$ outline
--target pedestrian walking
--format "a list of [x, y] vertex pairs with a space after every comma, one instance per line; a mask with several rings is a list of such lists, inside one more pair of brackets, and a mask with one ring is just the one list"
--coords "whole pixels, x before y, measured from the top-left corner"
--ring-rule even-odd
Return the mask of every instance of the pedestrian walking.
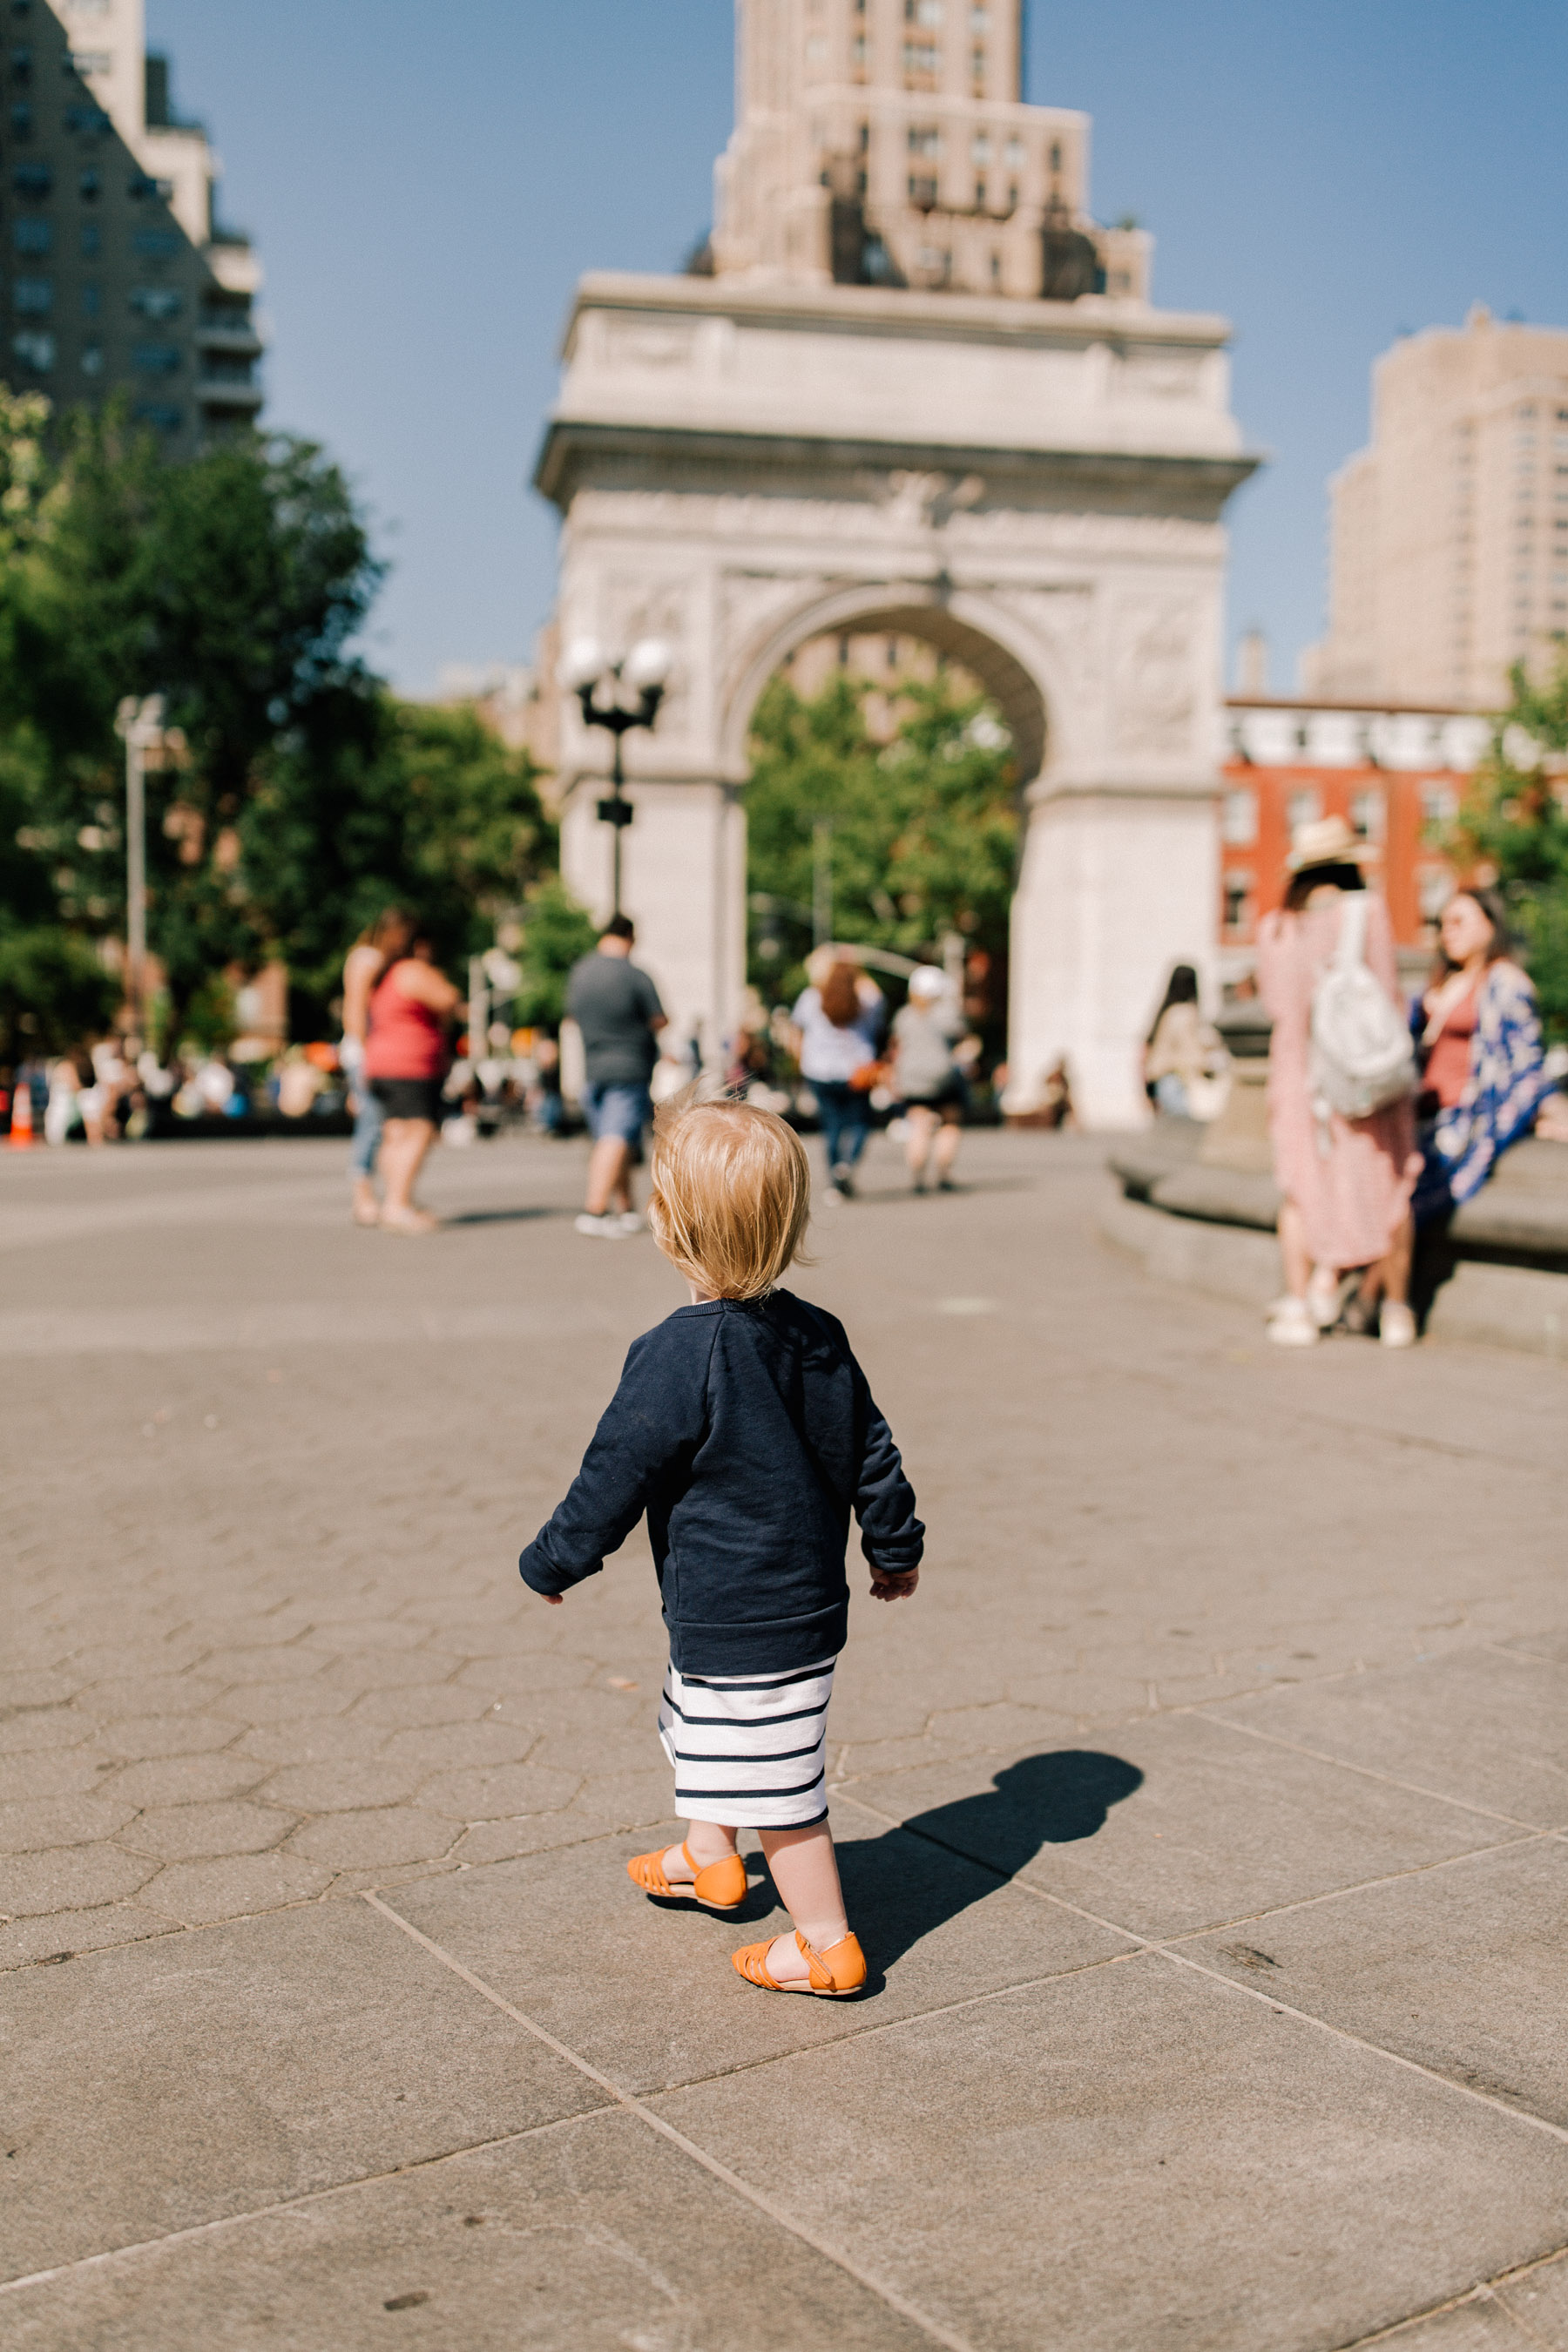
[[352, 1212], [355, 1223], [372, 1227], [380, 1222], [380, 1203], [374, 1184], [385, 1113], [364, 1070], [371, 991], [391, 963], [407, 951], [413, 936], [413, 919], [399, 908], [387, 908], [375, 919], [350, 949], [343, 969], [342, 1065], [350, 1081], [350, 1097], [355, 1121], [351, 1150]]
[[961, 1143], [969, 1092], [953, 1048], [965, 1029], [962, 1014], [952, 1002], [945, 973], [933, 965], [918, 966], [909, 979], [909, 999], [892, 1023], [892, 1079], [904, 1127], [904, 1150], [914, 1192], [924, 1192], [928, 1169], [933, 1169], [939, 1191], [952, 1191], [952, 1170]]
[[876, 1045], [883, 1000], [875, 984], [866, 982], [852, 958], [838, 953], [797, 1000], [791, 1013], [794, 1048], [801, 1071], [816, 1099], [821, 1123], [829, 1179], [828, 1201], [847, 1201], [854, 1196], [856, 1172], [870, 1132], [869, 1090], [877, 1073]]
[[439, 1126], [443, 1080], [450, 1060], [447, 1030], [460, 1002], [459, 992], [436, 967], [427, 943], [415, 936], [386, 950], [384, 971], [368, 993], [368, 1032], [363, 1070], [384, 1116], [380, 1157], [384, 1191], [377, 1220], [382, 1230], [412, 1236], [434, 1231], [439, 1220], [414, 1202], [414, 1187]]
[[[1342, 819], [1331, 815], [1297, 829], [1284, 907], [1266, 916], [1259, 929], [1258, 976], [1261, 993], [1273, 1020], [1268, 1077], [1268, 1113], [1277, 1185], [1283, 1197], [1278, 1224], [1288, 1293], [1269, 1310], [1268, 1337], [1279, 1345], [1308, 1346], [1337, 1321], [1345, 1302], [1344, 1275], [1360, 1269], [1359, 1313], [1376, 1322], [1384, 1347], [1407, 1348], [1416, 1337], [1408, 1295], [1414, 1230], [1410, 1202], [1417, 1171], [1411, 1061], [1394, 1070], [1399, 1055], [1397, 982], [1393, 931], [1383, 898], [1366, 891], [1361, 862], [1368, 853]], [[1392, 1048], [1387, 1099], [1358, 1117], [1334, 1106], [1327, 988], [1355, 992], [1354, 1016], [1363, 1036]]]
[[847, 1536], [854, 1509], [875, 1597], [892, 1601], [915, 1591], [924, 1533], [896, 1445], [837, 1320], [776, 1286], [800, 1251], [809, 1216], [810, 1167], [801, 1139], [773, 1112], [724, 1100], [663, 1108], [655, 1127], [649, 1223], [658, 1247], [688, 1283], [690, 1301], [637, 1341], [570, 1493], [520, 1559], [524, 1581], [552, 1603], [601, 1568], [646, 1512], [671, 1648], [658, 1724], [686, 1832], [679, 1844], [630, 1860], [627, 1874], [651, 1897], [686, 1896], [721, 1913], [737, 1910], [747, 1891], [737, 1832], [754, 1828], [795, 1931], [735, 1952], [735, 1969], [762, 1988], [843, 1998], [863, 1986], [867, 1967], [845, 1912], [826, 1798], [826, 1728], [836, 1662], [847, 1635]]
[[1507, 908], [1495, 890], [1469, 886], [1450, 898], [1439, 921], [1443, 969], [1414, 1010], [1412, 1024], [1422, 1067], [1419, 1115], [1424, 1163], [1414, 1202], [1418, 1226], [1433, 1224], [1480, 1191], [1492, 1175], [1501, 1154], [1531, 1131], [1542, 1105], [1555, 1093], [1555, 1081], [1546, 1071], [1542, 1028], [1533, 984], [1510, 955]]
[[658, 1035], [668, 1023], [654, 981], [630, 960], [637, 932], [630, 919], [617, 913], [602, 931], [595, 950], [577, 961], [569, 977], [565, 1012], [577, 1024], [584, 1046], [585, 1074], [583, 1107], [593, 1140], [584, 1211], [574, 1222], [580, 1234], [616, 1240], [641, 1229], [632, 1195], [632, 1169], [652, 1115], [650, 1083], [658, 1056]]

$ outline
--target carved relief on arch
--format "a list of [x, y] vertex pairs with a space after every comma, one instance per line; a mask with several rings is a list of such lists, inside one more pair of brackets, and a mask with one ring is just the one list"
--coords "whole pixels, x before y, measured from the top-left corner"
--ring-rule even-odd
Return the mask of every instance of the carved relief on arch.
[[1194, 672], [1198, 655], [1197, 619], [1190, 602], [1173, 597], [1152, 597], [1121, 599], [1115, 609], [1111, 739], [1114, 750], [1131, 753], [1180, 754], [1191, 751], [1199, 700]]

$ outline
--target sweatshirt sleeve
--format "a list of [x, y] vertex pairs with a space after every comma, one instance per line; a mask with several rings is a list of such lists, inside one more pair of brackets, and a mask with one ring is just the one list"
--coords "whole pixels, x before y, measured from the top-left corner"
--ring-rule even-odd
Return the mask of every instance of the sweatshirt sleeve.
[[694, 1333], [688, 1324], [676, 1338], [665, 1325], [633, 1343], [616, 1392], [604, 1413], [569, 1493], [520, 1558], [520, 1575], [534, 1591], [557, 1595], [602, 1570], [605, 1557], [620, 1547], [642, 1516], [662, 1475], [682, 1454], [694, 1453], [705, 1432], [707, 1370], [713, 1338], [710, 1325]]
[[919, 1566], [923, 1553], [924, 1526], [916, 1514], [916, 1500], [887, 1421], [870, 1395], [869, 1388], [856, 1366], [864, 1430], [860, 1470], [853, 1506], [860, 1526], [862, 1553], [874, 1570], [891, 1575], [907, 1574]]

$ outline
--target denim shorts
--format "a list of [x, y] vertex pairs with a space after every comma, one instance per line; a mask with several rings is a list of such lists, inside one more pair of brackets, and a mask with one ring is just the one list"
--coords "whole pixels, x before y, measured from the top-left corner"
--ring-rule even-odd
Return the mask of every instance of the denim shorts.
[[634, 1147], [640, 1144], [644, 1129], [652, 1120], [652, 1099], [647, 1086], [626, 1083], [590, 1084], [584, 1088], [582, 1105], [591, 1136], [596, 1141], [611, 1137]]

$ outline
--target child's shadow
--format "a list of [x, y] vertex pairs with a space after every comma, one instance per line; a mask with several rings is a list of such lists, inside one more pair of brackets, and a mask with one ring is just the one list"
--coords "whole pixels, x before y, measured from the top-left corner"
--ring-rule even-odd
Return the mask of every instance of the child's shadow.
[[[1134, 1792], [1144, 1778], [1139, 1768], [1114, 1755], [1069, 1748], [1031, 1756], [995, 1773], [991, 1790], [921, 1813], [875, 1837], [836, 1842], [850, 1919], [865, 1922], [862, 1937], [874, 1982], [916, 1942], [986, 1896], [1029, 1863], [1044, 1844], [1068, 1844], [1094, 1836], [1104, 1824], [1110, 1806]], [[773, 1890], [766, 1878], [750, 1892], [747, 1907], [768, 1901]]]

